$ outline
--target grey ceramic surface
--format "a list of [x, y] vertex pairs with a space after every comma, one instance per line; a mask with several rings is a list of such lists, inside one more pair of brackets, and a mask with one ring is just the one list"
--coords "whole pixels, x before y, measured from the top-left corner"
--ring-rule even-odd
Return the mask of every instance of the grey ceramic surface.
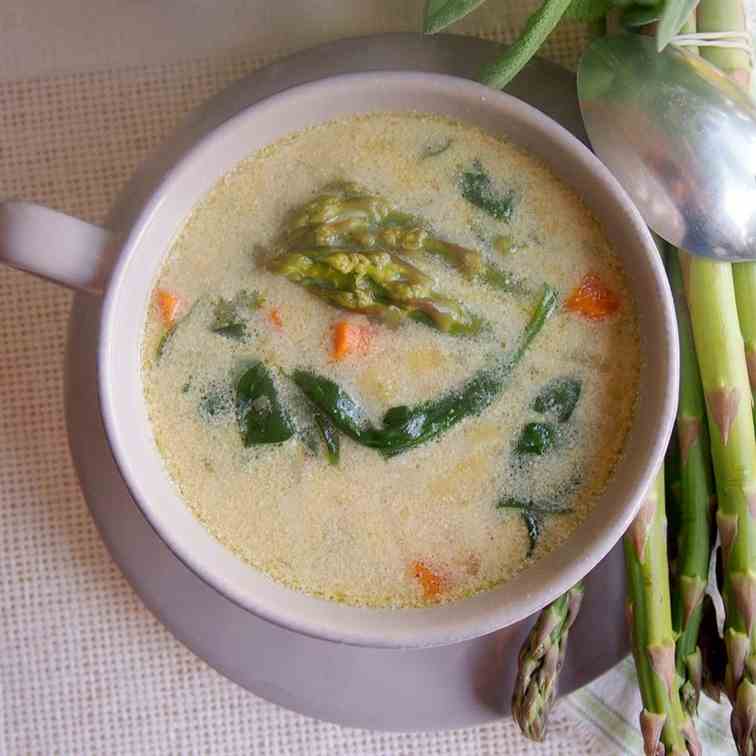
[[[260, 619], [233, 604], [187, 569], [156, 535], [130, 497], [111, 456], [98, 410], [95, 360], [101, 301], [81, 294], [75, 299], [69, 332], [66, 390], [67, 421], [73, 457], [87, 502], [111, 554], [140, 597], [177, 638], [217, 670], [255, 694], [303, 714], [351, 726], [389, 730], [433, 730], [482, 724], [507, 714], [519, 647], [530, 621], [457, 645], [421, 650], [400, 651], [340, 645], [296, 634]], [[110, 220], [114, 229], [125, 227], [146, 192], [177, 157], [203, 133], [250, 104], [293, 85], [341, 73], [374, 70], [415, 69], [472, 77], [496, 49], [492, 43], [470, 38], [397, 34], [342, 41], [301, 53], [243, 79], [190, 116], [178, 136], [143, 168], [127, 193]], [[621, 551], [617, 546], [588, 578], [586, 597], [562, 676], [562, 692], [568, 692], [590, 681], [621, 659], [628, 652], [623, 619], [624, 579]], [[577, 104], [574, 76], [552, 64], [535, 60], [507, 91], [540, 109], [585, 141]]]

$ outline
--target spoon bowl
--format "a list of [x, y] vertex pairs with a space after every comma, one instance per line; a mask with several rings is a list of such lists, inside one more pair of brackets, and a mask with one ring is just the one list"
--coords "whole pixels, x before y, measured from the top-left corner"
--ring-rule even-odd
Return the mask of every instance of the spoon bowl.
[[671, 45], [659, 54], [652, 38], [629, 34], [595, 40], [583, 55], [578, 72], [578, 92], [581, 111], [593, 149], [629, 193], [649, 226], [664, 239], [692, 253], [722, 261], [756, 260], [756, 107], [748, 94], [713, 66], [696, 55]]

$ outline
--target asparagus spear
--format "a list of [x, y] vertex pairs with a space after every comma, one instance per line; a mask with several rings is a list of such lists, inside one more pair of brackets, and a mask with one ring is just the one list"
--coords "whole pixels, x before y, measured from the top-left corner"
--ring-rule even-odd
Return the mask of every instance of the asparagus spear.
[[270, 269], [305, 287], [317, 296], [338, 307], [378, 318], [390, 323], [396, 323], [406, 316], [454, 335], [473, 335], [479, 333], [483, 321], [456, 301], [434, 290], [432, 279], [410, 264], [389, 252], [371, 249], [315, 248], [284, 253], [269, 263]]
[[[754, 520], [756, 513], [756, 445], [746, 356], [738, 326], [738, 314], [732, 266], [702, 259], [690, 260], [688, 279], [688, 297], [703, 386], [705, 391], [718, 498], [717, 522], [722, 544], [724, 570], [723, 595], [726, 610], [725, 637], [728, 658], [725, 676], [725, 689], [733, 705], [731, 724], [739, 754], [752, 754], [756, 749], [756, 639], [756, 532]], [[701, 0], [698, 13], [698, 24], [701, 31], [731, 30], [741, 23], [743, 7], [739, 0]], [[706, 48], [706, 56], [743, 82], [747, 65], [742, 56], [727, 55], [725, 50], [712, 51]]]
[[518, 659], [518, 669], [512, 700], [512, 713], [523, 734], [534, 741], [543, 741], [550, 711], [557, 692], [558, 678], [565, 656], [569, 632], [579, 612], [584, 592], [583, 583], [578, 583], [542, 611], [521, 649]]
[[[756, 263], [739, 263], [733, 265], [733, 272], [740, 325], [745, 344], [747, 362], [751, 384], [752, 396], [756, 397]], [[717, 32], [722, 31], [746, 31], [745, 12], [742, 2], [738, 1], [723, 0], [715, 3], [707, 2], [701, 4], [698, 11], [701, 31]], [[749, 87], [751, 78], [751, 59], [744, 51], [732, 48], [704, 47], [701, 54], [711, 62], [719, 67], [744, 87]]]
[[[284, 236], [284, 247], [289, 251], [314, 248], [382, 249], [413, 254], [423, 251], [440, 257], [467, 276], [476, 278], [496, 288], [509, 292], [528, 293], [526, 288], [510, 274], [484, 261], [479, 251], [441, 239], [434, 235], [415, 217], [396, 210], [383, 197], [368, 194], [352, 184], [344, 183], [332, 187], [297, 211], [289, 221]], [[494, 201], [487, 194], [489, 202]]]
[[754, 419], [756, 422], [756, 263], [738, 263], [733, 265], [733, 273], [740, 326], [745, 345], [746, 357], [752, 395]]
[[682, 707], [675, 667], [675, 637], [672, 626], [668, 572], [663, 470], [659, 470], [638, 514], [624, 537], [624, 549], [628, 582], [628, 604], [627, 609], [632, 645], [643, 704], [640, 720], [646, 756], [658, 756], [664, 753], [696, 756], [702, 752], [692, 721]]
[[679, 635], [676, 646], [676, 668], [682, 682], [681, 693], [683, 704], [690, 714], [696, 714], [701, 687], [701, 653], [697, 645], [702, 613], [702, 601], [707, 581], [712, 543], [711, 511], [714, 500], [714, 488], [704, 398], [684, 291], [678, 252], [671, 249], [666, 259], [677, 315], [681, 362], [677, 431], [680, 459], [680, 483], [679, 498], [670, 500], [668, 506], [671, 517], [675, 508], [677, 548], [676, 569], [672, 579], [672, 612], [674, 629]]

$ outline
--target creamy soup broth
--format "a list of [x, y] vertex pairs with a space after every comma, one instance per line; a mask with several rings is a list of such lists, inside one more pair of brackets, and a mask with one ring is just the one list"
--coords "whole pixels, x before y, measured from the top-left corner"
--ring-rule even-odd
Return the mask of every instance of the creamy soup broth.
[[[466, 125], [436, 117], [406, 114], [378, 114], [325, 124], [294, 135], [251, 156], [218, 183], [193, 212], [176, 239], [156, 283], [155, 306], [148, 312], [143, 341], [143, 383], [154, 435], [167, 469], [187, 505], [218, 540], [246, 561], [292, 587], [322, 597], [359, 605], [404, 607], [461, 598], [506, 581], [529, 563], [558, 547], [590, 514], [622, 451], [634, 409], [639, 368], [636, 314], [619, 262], [599, 227], [576, 195], [537, 160], [512, 145]], [[478, 251], [485, 262], [517, 277], [521, 290], [508, 293], [464, 275], [446, 260], [428, 253], [399, 254], [434, 279], [434, 289], [460, 302], [486, 322], [478, 336], [455, 336], [409, 318], [395, 327], [334, 307], [265, 265], [277, 253], [283, 229], [293, 213], [334, 183], [349, 181], [419, 219], [434, 236]], [[313, 429], [310, 406], [288, 376], [302, 367], [333, 380], [359, 401], [377, 426], [389, 407], [418, 404], [461, 386], [492, 355], [514, 347], [546, 282], [559, 291], [559, 305], [512, 374], [507, 388], [479, 415], [466, 418], [438, 438], [389, 459], [341, 434], [340, 463], [330, 465]], [[235, 383], [242, 367], [254, 359], [267, 365], [297, 433], [284, 443], [244, 447], [235, 407]], [[496, 196], [513, 196], [511, 218], [497, 217], [463, 196], [465, 171], [484, 171]], [[609, 291], [619, 306], [607, 316], [593, 317], [564, 306], [590, 275]], [[581, 392], [568, 420], [533, 408], [537, 397], [551, 381], [568, 378]], [[241, 307], [244, 335], [213, 332], [218, 297], [236, 302], [244, 289], [249, 307]], [[541, 455], [517, 452], [527, 423], [549, 423], [555, 431], [554, 444]], [[538, 515], [536, 540], [521, 508], [496, 506], [505, 501], [556, 503], [564, 512]], [[345, 320], [360, 337], [340, 359], [334, 358], [334, 328]], [[177, 298], [166, 306], [160, 291]]]

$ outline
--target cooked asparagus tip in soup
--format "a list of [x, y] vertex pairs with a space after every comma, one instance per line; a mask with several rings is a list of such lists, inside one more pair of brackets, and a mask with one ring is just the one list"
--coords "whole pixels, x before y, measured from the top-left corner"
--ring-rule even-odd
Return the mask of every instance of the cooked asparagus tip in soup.
[[456, 600], [497, 585], [560, 545], [587, 517], [605, 488], [623, 448], [635, 406], [640, 360], [635, 309], [618, 259], [579, 198], [534, 157], [469, 125], [422, 114], [374, 114], [325, 124], [287, 138], [249, 157], [214, 187], [189, 217], [162, 267], [146, 317], [142, 349], [144, 389], [157, 446], [184, 501], [215, 537], [244, 560], [290, 586], [325, 598], [358, 605], [406, 607]]

